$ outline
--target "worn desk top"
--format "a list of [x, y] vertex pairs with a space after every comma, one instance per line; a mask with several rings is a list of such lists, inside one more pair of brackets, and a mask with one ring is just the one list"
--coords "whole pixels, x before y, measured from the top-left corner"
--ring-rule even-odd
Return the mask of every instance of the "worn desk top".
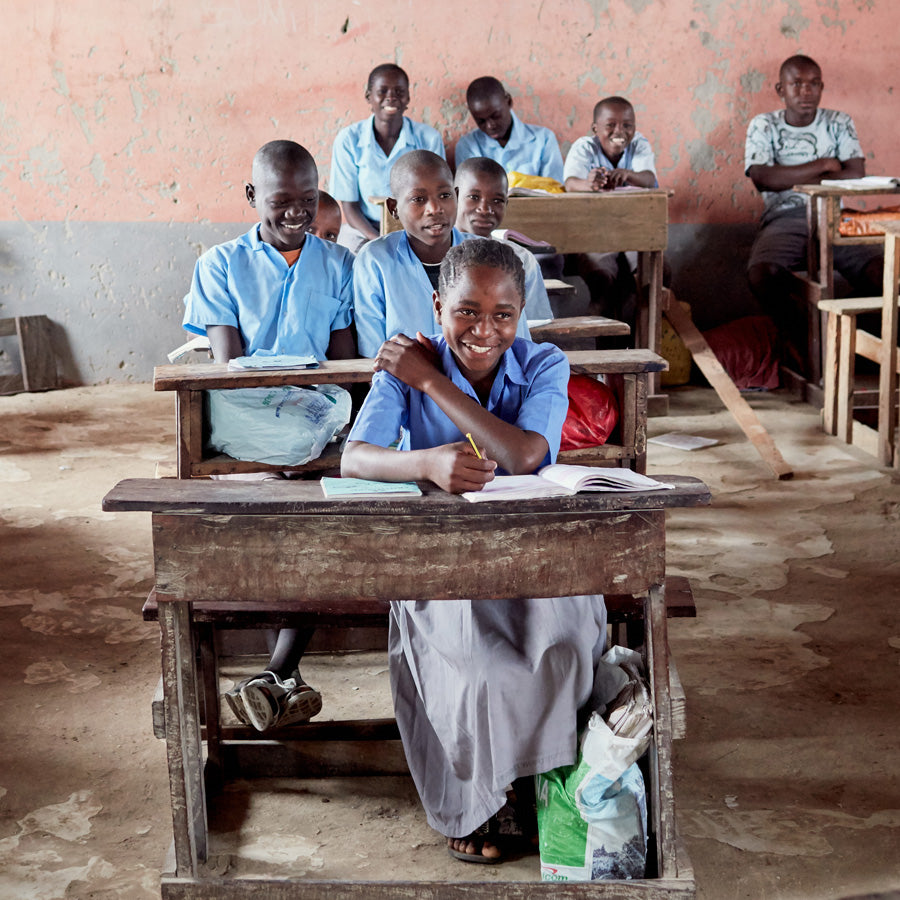
[[317, 481], [289, 481], [249, 482], [190, 479], [127, 479], [120, 482], [103, 498], [104, 511], [144, 511], [171, 514], [234, 515], [350, 515], [354, 516], [411, 515], [497, 516], [506, 513], [549, 513], [651, 510], [704, 505], [710, 501], [709, 489], [702, 481], [686, 476], [662, 475], [657, 480], [675, 484], [676, 489], [638, 492], [584, 492], [568, 496], [515, 501], [504, 500], [470, 503], [458, 495], [449, 494], [429, 483], [422, 483], [423, 497], [325, 498]]

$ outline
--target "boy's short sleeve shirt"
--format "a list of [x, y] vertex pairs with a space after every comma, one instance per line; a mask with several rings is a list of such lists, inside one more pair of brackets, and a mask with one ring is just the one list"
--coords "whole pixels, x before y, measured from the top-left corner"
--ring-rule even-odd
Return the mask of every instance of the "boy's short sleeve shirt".
[[[411, 248], [406, 231], [398, 231], [366, 243], [360, 250], [353, 265], [353, 302], [359, 352], [364, 357], [374, 357], [384, 341], [400, 332], [414, 338], [417, 331], [430, 335], [441, 330], [433, 311], [433, 289], [422, 264]], [[539, 269], [536, 265], [530, 279], [526, 278], [526, 298], [540, 289], [546, 295]], [[478, 237], [453, 228], [452, 245]], [[517, 335], [529, 338], [527, 319], [524, 313], [520, 318]]]
[[[785, 110], [756, 115], [749, 124], [745, 144], [745, 175], [751, 166], [796, 165], [826, 157], [836, 158], [843, 162], [864, 156], [852, 118], [848, 114], [835, 110], [819, 109], [811, 125], [796, 127], [785, 122]], [[808, 199], [804, 195], [790, 190], [761, 192], [765, 205], [764, 218], [795, 208], [804, 208]]]
[[564, 169], [564, 180], [571, 177], [586, 179], [591, 169], [601, 167], [610, 169], [621, 168], [637, 172], [648, 171], [652, 172], [657, 186], [655, 156], [648, 140], [640, 132], [636, 132], [633, 138], [626, 148], [617, 165], [613, 165], [604, 152], [597, 135], [589, 135], [578, 138], [572, 145], [566, 157]]
[[[486, 407], [495, 416], [526, 431], [538, 432], [548, 440], [549, 450], [541, 465], [555, 461], [559, 448], [562, 427], [568, 410], [567, 390], [569, 367], [565, 355], [552, 344], [536, 344], [517, 338], [501, 359]], [[409, 432], [409, 450], [426, 449], [466, 439], [463, 434], [428, 395], [413, 389], [386, 372], [375, 373], [370, 391], [348, 438], [387, 448], [395, 441], [401, 427]], [[460, 390], [477, 400], [474, 390], [459, 370], [455, 360], [442, 335], [435, 335], [431, 339], [440, 357], [444, 372]]]
[[229, 325], [239, 329], [247, 356], [261, 350], [296, 355], [313, 355], [320, 360], [325, 359], [332, 332], [349, 326], [352, 322], [352, 255], [346, 249], [311, 235], [306, 236], [299, 258], [291, 267], [276, 249], [259, 238], [258, 226], [235, 240], [211, 248], [196, 262], [190, 291], [185, 298], [184, 329], [203, 335], [209, 325]]
[[563, 161], [556, 136], [549, 128], [524, 123], [513, 113], [510, 137], [505, 147], [478, 128], [462, 136], [457, 143], [455, 153], [456, 166], [466, 159], [474, 157], [487, 157], [499, 163], [507, 171], [518, 171], [525, 174], [552, 178], [562, 183], [563, 177]]
[[367, 199], [372, 196], [390, 196], [390, 171], [395, 162], [404, 154], [417, 149], [430, 150], [445, 159], [445, 151], [441, 135], [432, 127], [404, 117], [400, 134], [390, 154], [385, 154], [376, 139], [374, 129], [374, 116], [341, 129], [334, 140], [330, 176], [329, 193], [339, 201], [359, 201], [365, 214], [377, 230], [380, 223], [380, 208]]

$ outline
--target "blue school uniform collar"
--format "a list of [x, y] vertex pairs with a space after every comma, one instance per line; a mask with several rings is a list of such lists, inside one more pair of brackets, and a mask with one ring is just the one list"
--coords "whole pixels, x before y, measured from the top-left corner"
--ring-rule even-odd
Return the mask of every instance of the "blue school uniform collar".
[[371, 152], [377, 151], [389, 159], [393, 157], [398, 150], [406, 147], [417, 148], [413, 136], [410, 121], [407, 117], [403, 115], [401, 130], [394, 145], [389, 154], [384, 154], [384, 150], [377, 141], [374, 126], [374, 114], [368, 118], [366, 126], [362, 129], [361, 140]]
[[509, 139], [504, 149], [509, 150], [510, 148], [526, 146], [533, 138], [527, 125], [518, 118], [514, 111], [511, 110], [512, 126]]
[[[398, 256], [403, 253], [407, 263], [418, 265], [426, 279], [424, 265], [417, 255], [413, 251], [409, 242], [408, 233], [404, 230], [398, 233], [402, 236], [398, 240], [396, 249]], [[479, 237], [477, 235], [461, 232], [454, 226], [451, 231], [451, 247], [458, 245], [461, 241]]]
[[[504, 353], [499, 362], [488, 400], [487, 409], [492, 410], [498, 405], [507, 382], [527, 387], [528, 381], [524, 371], [511, 346]], [[439, 354], [444, 371], [456, 387], [477, 400], [475, 390], [469, 381], [463, 376], [445, 339], [442, 334], [431, 336], [431, 340]]]
[[[251, 249], [255, 252], [263, 252], [271, 259], [277, 262], [281, 262], [288, 269], [288, 264], [283, 254], [276, 248], [272, 245], [262, 240], [259, 233], [260, 225], [258, 224], [249, 232], [249, 238]], [[299, 269], [299, 264], [305, 253], [307, 257], [311, 254], [307, 252], [317, 240], [321, 240], [314, 235], [306, 234], [300, 249], [301, 251], [294, 267]]]

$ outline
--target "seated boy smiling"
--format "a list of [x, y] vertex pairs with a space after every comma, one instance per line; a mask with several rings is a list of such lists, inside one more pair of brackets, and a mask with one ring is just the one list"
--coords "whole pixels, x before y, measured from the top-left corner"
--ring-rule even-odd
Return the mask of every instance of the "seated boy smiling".
[[[468, 862], [500, 862], [507, 847], [499, 825], [500, 818], [513, 819], [520, 838], [534, 836], [533, 806], [524, 801], [530, 776], [576, 760], [576, 712], [590, 697], [595, 665], [605, 646], [606, 613], [602, 595], [576, 597], [515, 600], [395, 601], [391, 603], [389, 653], [394, 706], [407, 760], [430, 825], [447, 837], [450, 855]], [[473, 239], [451, 247], [443, 260], [433, 302], [443, 335], [390, 338], [377, 353], [372, 388], [351, 431], [342, 462], [342, 475], [389, 481], [429, 480], [450, 493], [480, 489], [498, 473], [526, 474], [555, 459], [567, 408], [568, 361], [558, 348], [516, 338], [516, 327], [524, 302], [524, 270], [510, 246], [493, 240]], [[409, 450], [389, 449], [401, 427], [409, 431]], [[479, 457], [464, 436], [471, 433], [480, 451]]]

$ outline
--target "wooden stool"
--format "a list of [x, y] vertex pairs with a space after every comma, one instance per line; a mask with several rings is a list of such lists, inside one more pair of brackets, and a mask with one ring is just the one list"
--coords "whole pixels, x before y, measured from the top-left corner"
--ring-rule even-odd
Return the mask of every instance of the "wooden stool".
[[0, 319], [0, 337], [17, 336], [21, 362], [21, 374], [0, 376], [0, 394], [11, 394], [24, 391], [29, 392], [52, 389], [58, 386], [56, 359], [51, 340], [51, 322], [45, 315], [37, 315]]
[[[817, 307], [827, 314], [823, 423], [824, 430], [851, 444], [856, 436], [860, 446], [877, 457], [883, 465], [899, 465], [896, 430], [898, 422], [897, 375], [900, 370], [900, 352], [897, 348], [898, 328], [898, 280], [900, 276], [900, 223], [885, 223], [884, 289], [882, 297], [821, 300]], [[873, 434], [871, 429], [853, 420], [854, 371], [856, 354], [879, 364], [879, 382], [877, 432]], [[881, 312], [881, 338], [857, 328], [857, 318], [861, 313]]]

